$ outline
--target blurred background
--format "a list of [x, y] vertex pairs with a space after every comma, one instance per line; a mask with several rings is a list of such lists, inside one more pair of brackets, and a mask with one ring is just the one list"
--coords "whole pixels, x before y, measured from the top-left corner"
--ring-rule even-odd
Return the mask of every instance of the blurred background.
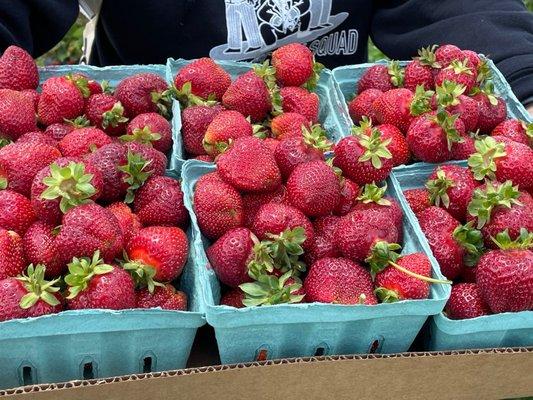
[[[86, 21], [86, 20], [81, 14], [77, 21], [67, 33], [61, 42], [56, 45], [52, 50], [37, 59], [38, 65], [71, 64], [75, 64], [79, 62], [82, 52], [82, 39], [83, 31]], [[376, 46], [369, 40], [368, 47], [369, 61], [371, 62], [380, 59], [386, 58]], [[523, 0], [529, 10], [533, 12], [533, 0]]]

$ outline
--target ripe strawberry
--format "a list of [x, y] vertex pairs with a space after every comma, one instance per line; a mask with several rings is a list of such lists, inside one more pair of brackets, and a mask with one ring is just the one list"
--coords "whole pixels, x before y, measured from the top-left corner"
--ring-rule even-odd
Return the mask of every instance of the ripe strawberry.
[[223, 305], [231, 307], [240, 308], [244, 308], [243, 299], [244, 301], [245, 293], [239, 288], [232, 288], [224, 294], [221, 297], [220, 301], [220, 305]]
[[54, 147], [48, 145], [36, 143], [14, 143], [0, 149], [0, 188], [8, 188], [29, 197], [32, 183], [35, 176], [41, 169], [47, 166], [61, 156], [59, 150]]
[[431, 112], [420, 116], [414, 119], [407, 132], [406, 139], [412, 154], [416, 158], [422, 161], [436, 163], [447, 161], [452, 158], [451, 149], [453, 144], [462, 140], [461, 136], [465, 134], [463, 122], [459, 119], [457, 115], [451, 115], [446, 111], [441, 111], [437, 112]]
[[382, 94], [382, 91], [378, 89], [368, 89], [355, 96], [348, 104], [349, 113], [354, 123], [358, 123], [362, 120], [363, 116], [365, 116], [374, 121], [377, 121], [377, 117], [372, 106], [373, 102]]
[[44, 266], [40, 265], [34, 266], [30, 265], [25, 274], [0, 280], [0, 302], [3, 306], [0, 309], [0, 321], [18, 318], [22, 318], [37, 317], [43, 315], [56, 313], [62, 310], [62, 297], [58, 294], [59, 288], [54, 286], [58, 279], [50, 282], [44, 279]]
[[272, 203], [282, 203], [287, 204], [288, 200], [285, 186], [281, 185], [278, 189], [272, 192], [260, 193], [250, 193], [242, 195], [243, 213], [243, 225], [248, 228], [251, 228], [254, 220], [259, 209], [263, 204]]
[[72, 119], [82, 115], [84, 108], [84, 98], [89, 96], [89, 91], [86, 78], [70, 76], [62, 76], [58, 77], [52, 77], [46, 80], [43, 84], [38, 106], [38, 115], [41, 122], [46, 125], [63, 122], [66, 119]]
[[310, 92], [303, 88], [299, 87], [286, 86], [280, 89], [282, 109], [284, 113], [297, 113], [304, 116], [306, 120], [312, 123], [318, 122], [319, 108], [319, 98], [317, 94]]
[[24, 253], [28, 262], [35, 265], [42, 265], [46, 266], [45, 275], [48, 278], [57, 278], [64, 272], [66, 265], [61, 263], [55, 240], [58, 230], [55, 226], [41, 221], [36, 221], [27, 230], [23, 237]]
[[528, 123], [524, 121], [517, 119], [509, 119], [502, 122], [495, 127], [491, 132], [491, 136], [502, 136], [519, 143], [533, 147], [533, 123]]
[[32, 89], [26, 89], [20, 92], [23, 96], [25, 96], [29, 101], [30, 99], [34, 107], [35, 113], [37, 112], [38, 104], [40, 96], [40, 93], [36, 91], [38, 90]]
[[473, 132], [463, 134], [462, 136], [461, 134], [462, 142], [454, 142], [452, 145], [452, 159], [457, 160], [467, 160], [472, 154], [476, 153], [475, 145], [475, 141], [478, 140], [478, 134]]
[[273, 118], [271, 122], [271, 128], [273, 136], [277, 139], [281, 140], [293, 137], [301, 137], [303, 133], [303, 129], [309, 130], [311, 127], [310, 121], [309, 121], [302, 115], [295, 113], [283, 113]]
[[481, 63], [481, 59], [479, 57], [477, 53], [471, 50], [462, 50], [462, 53], [464, 57], [468, 60], [469, 66], [470, 67], [476, 70], [477, 70]]
[[194, 157], [194, 159], [205, 162], [209, 163], [213, 163], [214, 162], [214, 158], [212, 156], [205, 154], [201, 155], [199, 155]]
[[74, 73], [70, 75], [71, 79], [82, 82], [82, 88], [87, 88], [87, 94], [84, 93], [85, 101], [87, 101], [90, 96], [103, 93], [103, 89], [102, 85], [98, 82], [90, 78], [86, 74], [80, 73]]
[[99, 148], [112, 142], [111, 138], [103, 131], [97, 128], [91, 127], [83, 128], [76, 129], [66, 135], [58, 144], [58, 148], [65, 157], [72, 157], [81, 156], [90, 153]]
[[468, 319], [490, 314], [491, 312], [488, 306], [482, 298], [478, 285], [475, 283], [460, 283], [452, 286], [451, 294], [446, 306], [445, 312], [448, 318], [453, 319]]
[[226, 110], [218, 113], [207, 127], [203, 141], [203, 146], [208, 155], [215, 157], [225, 151], [231, 142], [238, 138], [243, 137], [252, 136], [253, 132], [252, 125], [243, 115], [236, 111]]
[[272, 54], [271, 64], [275, 69], [275, 75], [277, 80], [281, 86], [301, 86], [311, 79], [315, 71], [314, 58], [313, 54], [306, 46], [299, 43], [291, 43], [275, 50]]
[[477, 268], [477, 282], [482, 297], [488, 305], [491, 311], [495, 313], [533, 310], [533, 293], [530, 289], [533, 285], [533, 252], [530, 250], [533, 236], [524, 229], [518, 241], [512, 242], [505, 230], [494, 239], [499, 249], [487, 251], [480, 259]]
[[141, 289], [136, 292], [136, 308], [160, 308], [166, 310], [187, 311], [187, 296], [183, 291], [178, 291], [170, 284], [166, 284], [163, 286], [156, 286], [152, 294], [146, 287]]
[[340, 195], [339, 200], [333, 211], [333, 214], [340, 216], [346, 215], [353, 207], [356, 203], [358, 197], [360, 193], [360, 187], [354, 182], [346, 178], [341, 178], [340, 183]]
[[454, 60], [446, 67], [442, 69], [438, 73], [435, 78], [435, 85], [442, 85], [446, 81], [454, 82], [465, 87], [465, 92], [470, 93], [473, 87], [476, 83], [476, 71], [468, 67], [468, 60], [459, 61], [461, 60]]
[[432, 90], [434, 87], [434, 70], [440, 66], [436, 59], [435, 53], [434, 53], [436, 46], [430, 46], [432, 47], [422, 48], [418, 50], [418, 57], [413, 58], [413, 61], [409, 62], [405, 68], [404, 75], [404, 87], [414, 92], [419, 84], [423, 86], [425, 90]]
[[477, 185], [472, 173], [468, 168], [455, 165], [443, 165], [434, 169], [425, 185], [430, 195], [430, 202], [434, 205], [445, 208], [453, 217], [459, 221], [466, 221], [467, 208], [472, 198], [475, 189]]
[[0, 280], [10, 277], [14, 277], [21, 273], [26, 267], [26, 263], [23, 249], [23, 245], [21, 237], [16, 232], [7, 230], [0, 228]]
[[187, 228], [189, 220], [189, 215], [183, 203], [183, 194], [179, 181], [165, 176], [156, 176], [148, 179], [142, 187], [135, 193], [134, 208], [135, 212], [144, 226], [158, 225], [161, 226], [177, 226], [183, 229]]
[[267, 115], [272, 109], [272, 103], [268, 87], [261, 77], [254, 71], [250, 71], [240, 76], [234, 81], [233, 81], [224, 94], [222, 98], [223, 105], [228, 109], [238, 111], [246, 117], [250, 117], [252, 122], [258, 122], [264, 120]]
[[122, 202], [115, 202], [106, 207], [115, 217], [117, 220], [123, 236], [124, 248], [133, 236], [135, 236], [142, 226], [141, 222], [138, 216], [131, 211], [130, 207], [126, 204]]
[[218, 105], [213, 107], [205, 106], [191, 106], [184, 109], [181, 114], [182, 126], [181, 133], [185, 149], [189, 154], [196, 155], [200, 155], [205, 154], [205, 150], [203, 147], [203, 139], [207, 128], [217, 114], [223, 110], [223, 107]]
[[335, 243], [335, 232], [341, 217], [329, 215], [331, 216], [320, 217], [315, 220], [313, 224], [315, 234], [315, 238], [313, 242], [306, 250], [304, 257], [306, 264], [310, 266], [320, 259], [327, 257], [340, 257], [341, 255], [339, 250]]
[[403, 212], [398, 202], [394, 199], [385, 195], [387, 188], [386, 183], [382, 188], [373, 183], [371, 184], [366, 184], [362, 189], [362, 194], [357, 198], [358, 202], [352, 207], [352, 211], [357, 210], [363, 211], [364, 210], [370, 210], [382, 214], [393, 221], [398, 230], [400, 237], [401, 237], [403, 222]]
[[44, 133], [50, 137], [57, 142], [61, 140], [70, 132], [75, 129], [72, 124], [63, 122], [64, 123], [54, 123], [46, 127]]
[[39, 83], [39, 76], [36, 64], [31, 55], [23, 49], [17, 46], [8, 46], [0, 58], [0, 89], [10, 89], [20, 91], [27, 89], [36, 89]]
[[147, 285], [150, 292], [153, 292], [154, 286], [154, 281], [159, 282], [169, 282], [180, 276], [188, 256], [188, 240], [185, 234], [180, 228], [174, 227], [159, 227], [153, 226], [140, 229], [136, 235], [131, 238], [126, 247], [127, 259], [124, 268], [131, 271], [137, 282]]
[[441, 68], [445, 68], [449, 66], [452, 61], [457, 60], [463, 60], [465, 57], [462, 50], [456, 46], [451, 44], [445, 44], [438, 47], [435, 51], [435, 58], [438, 63], [441, 67]]
[[359, 304], [372, 305], [377, 304], [377, 299], [373, 291], [373, 284], [369, 272], [363, 267], [357, 263], [344, 258], [324, 258], [313, 264], [304, 282], [304, 287], [307, 302], [316, 302], [342, 304]]
[[390, 139], [390, 142], [387, 146], [387, 148], [390, 152], [392, 156], [392, 160], [393, 166], [397, 166], [408, 163], [410, 159], [410, 153], [408, 145], [404, 135], [402, 133], [396, 126], [389, 124], [384, 124], [376, 126], [375, 128], [381, 132], [381, 137], [383, 141]]
[[339, 180], [333, 169], [323, 161], [319, 160], [298, 165], [293, 171], [287, 181], [287, 192], [290, 203], [300, 210], [308, 217], [314, 217], [323, 216], [329, 214], [333, 211], [340, 199], [340, 185]]
[[479, 112], [477, 127], [481, 133], [489, 134], [497, 125], [505, 120], [507, 116], [507, 109], [505, 100], [501, 97], [497, 97], [492, 94], [488, 94], [481, 92], [471, 97], [476, 101]]
[[36, 120], [34, 108], [32, 102], [20, 93], [12, 90], [4, 89], [0, 91], [0, 137], [12, 140], [16, 140], [25, 133], [32, 132], [37, 130]]
[[171, 103], [170, 95], [168, 91], [168, 85], [162, 77], [156, 74], [150, 73], [141, 73], [124, 78], [117, 86], [115, 92], [115, 96], [122, 104], [128, 117], [133, 118], [138, 115], [143, 113], [158, 112], [165, 116], [168, 114]]
[[166, 153], [169, 151], [172, 145], [172, 128], [168, 120], [156, 113], [142, 113], [133, 118], [127, 126], [127, 134], [120, 137], [122, 141], [135, 141], [152, 146], [157, 150]]
[[[375, 292], [378, 298], [384, 303], [412, 299], [427, 299], [429, 295], [429, 282], [410, 276], [391, 265], [390, 265], [376, 274], [375, 280], [376, 288]], [[396, 260], [396, 264], [407, 270], [419, 275], [431, 278], [431, 264], [428, 257], [422, 253], [413, 253], [407, 255], [401, 256]]]
[[57, 141], [43, 132], [39, 131], [35, 131], [33, 132], [28, 132], [24, 134], [18, 138], [17, 143], [37, 143], [49, 145], [57, 148]]
[[35, 213], [32, 208], [31, 203], [28, 198], [18, 193], [11, 190], [0, 190], [0, 228], [12, 231], [14, 231], [20, 235], [23, 235], [29, 227], [36, 219]]
[[357, 85], [357, 93], [359, 94], [368, 89], [377, 89], [385, 92], [393, 89], [402, 86], [403, 82], [403, 70], [395, 60], [388, 65], [375, 65], [367, 69], [361, 77]]
[[263, 142], [270, 150], [273, 154], [275, 153], [276, 149], [281, 142], [282, 141], [272, 138], [268, 137], [264, 139]]
[[421, 212], [427, 208], [431, 206], [429, 192], [425, 189], [411, 189], [403, 191], [403, 193], [410, 207], [416, 216]]
[[125, 144], [125, 145], [129, 153], [135, 154], [147, 162], [148, 162], [147, 166], [142, 170], [153, 176], [159, 176], [164, 175], [166, 168], [168, 160], [165, 154], [150, 146], [141, 143], [135, 142], [129, 142]]
[[267, 192], [277, 189], [281, 183], [281, 177], [280, 172], [273, 155], [260, 139], [253, 137], [243, 137], [235, 140], [225, 153], [219, 156], [217, 160], [217, 165], [218, 171], [223, 180], [235, 187], [236, 189], [248, 192]]
[[142, 166], [146, 164], [147, 160], [140, 160], [142, 158], [133, 154], [128, 154], [126, 147], [118, 143], [110, 143], [98, 149], [87, 156], [87, 160], [92, 165], [99, 170], [103, 180], [103, 186], [100, 195], [100, 200], [107, 202], [111, 202], [121, 200], [126, 194], [131, 183], [141, 185], [147, 177]]
[[135, 308], [136, 302], [134, 286], [134, 282], [131, 276], [121, 268], [114, 265], [106, 264], [97, 250], [92, 257], [75, 258], [68, 264], [69, 274], [65, 276], [65, 282], [68, 286], [67, 304], [69, 309], [112, 309], [117, 310]]
[[210, 99], [220, 101], [231, 83], [231, 77], [223, 68], [218, 65], [210, 58], [205, 57], [196, 60], [185, 66], [178, 72], [174, 79], [174, 84], [177, 89], [185, 95], [192, 94], [205, 100]]
[[117, 100], [114, 96], [103, 93], [102, 93], [89, 96], [85, 110], [85, 114], [92, 125], [102, 130], [112, 136], [118, 136], [124, 133], [128, 119], [125, 114], [125, 110], [120, 101]]
[[216, 239], [231, 229], [242, 226], [243, 220], [243, 203], [240, 194], [230, 185], [224, 182], [217, 173], [211, 173], [201, 177], [198, 181], [195, 188], [193, 202], [194, 210], [201, 232], [207, 237], [211, 239]]
[[465, 86], [449, 81], [445, 81], [436, 87], [436, 94], [433, 100], [436, 102], [435, 107], [440, 106], [444, 107], [446, 111], [453, 115], [458, 114], [460, 119], [464, 122], [466, 132], [475, 130], [478, 122], [479, 114], [479, 110], [475, 100], [463, 94], [465, 91]]

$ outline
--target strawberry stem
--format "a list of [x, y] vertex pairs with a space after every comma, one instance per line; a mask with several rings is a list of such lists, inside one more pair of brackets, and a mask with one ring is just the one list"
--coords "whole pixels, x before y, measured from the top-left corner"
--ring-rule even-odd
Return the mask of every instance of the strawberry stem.
[[433, 283], [448, 284], [452, 284], [453, 282], [449, 280], [444, 280], [436, 279], [421, 275], [407, 269], [395, 263], [396, 262], [389, 261], [389, 265], [390, 265], [400, 271], [412, 277], [426, 282]]

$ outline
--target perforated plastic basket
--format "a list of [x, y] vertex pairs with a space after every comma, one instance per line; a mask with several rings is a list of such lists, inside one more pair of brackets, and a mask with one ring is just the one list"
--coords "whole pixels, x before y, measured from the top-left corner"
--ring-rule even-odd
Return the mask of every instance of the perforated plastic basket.
[[[429, 300], [405, 301], [392, 304], [381, 304], [374, 306], [359, 305], [355, 306], [324, 304], [317, 303], [267, 306], [239, 309], [219, 305], [221, 286], [207, 260], [205, 250], [209, 243], [200, 233], [192, 204], [194, 186], [199, 177], [214, 170], [215, 166], [190, 159], [184, 165], [182, 173], [185, 204], [191, 215], [193, 230], [195, 267], [201, 279], [204, 309], [208, 323], [214, 327], [222, 363], [248, 362], [255, 359], [261, 351], [265, 351], [268, 358], [307, 356], [318, 354], [344, 354], [373, 352], [386, 353], [407, 351], [429, 315], [438, 314], [443, 308], [450, 292], [448, 285], [432, 285]], [[404, 216], [404, 253], [421, 251], [431, 255], [427, 242], [421, 242], [422, 233], [414, 224], [411, 216]], [[388, 180], [388, 195], [399, 199], [403, 209], [407, 207], [405, 200], [399, 198], [397, 185], [393, 180]], [[442, 278], [439, 268], [434, 258], [430, 256], [434, 276]]]
[[[322, 72], [317, 86], [315, 90], [320, 99], [319, 120], [331, 139], [336, 142], [346, 135], [350, 132], [351, 121], [342, 97], [330, 70], [325, 69]], [[181, 137], [181, 126], [182, 126], [179, 102], [175, 101], [173, 107], [173, 129], [174, 137], [173, 158], [172, 162], [184, 159], [185, 153]], [[254, 64], [242, 62], [221, 61], [216, 62], [229, 73], [233, 79], [252, 69]], [[181, 59], [176, 60], [169, 58], [167, 62], [166, 78], [169, 83], [172, 83], [175, 76], [180, 69], [193, 61]]]
[[[443, 312], [432, 317], [426, 337], [428, 350], [446, 350], [480, 348], [507, 347], [529, 346], [533, 345], [533, 310], [515, 313], [504, 313], [463, 320], [450, 320]], [[393, 172], [393, 179], [397, 180], [400, 188], [404, 190], [423, 187], [429, 175], [436, 166], [424, 163], [414, 164]], [[416, 218], [409, 208], [408, 212], [412, 218]], [[463, 161], [455, 163], [463, 166], [467, 164]], [[418, 222], [414, 222], [419, 227]]]

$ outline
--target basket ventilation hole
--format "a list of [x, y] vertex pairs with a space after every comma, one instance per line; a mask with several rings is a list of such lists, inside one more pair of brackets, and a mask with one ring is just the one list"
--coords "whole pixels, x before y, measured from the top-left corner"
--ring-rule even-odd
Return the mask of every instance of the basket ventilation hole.
[[369, 353], [376, 353], [377, 349], [378, 351], [379, 345], [380, 345], [379, 340], [375, 339], [372, 343], [369, 350]]
[[148, 356], [143, 359], [143, 373], [150, 373], [152, 368], [152, 357]]
[[89, 363], [85, 363], [83, 367], [83, 379], [87, 380], [90, 379], [94, 379], [93, 363], [91, 362], [87, 362]]
[[22, 372], [23, 384], [26, 385], [32, 385], [34, 382], [33, 378], [33, 374], [32, 367], [28, 366], [24, 366]]
[[317, 356], [323, 356], [325, 353], [325, 348], [323, 347], [317, 347], [314, 355]]
[[260, 349], [258, 352], [256, 357], [256, 361], [265, 361], [267, 359], [268, 353], [266, 349]]

